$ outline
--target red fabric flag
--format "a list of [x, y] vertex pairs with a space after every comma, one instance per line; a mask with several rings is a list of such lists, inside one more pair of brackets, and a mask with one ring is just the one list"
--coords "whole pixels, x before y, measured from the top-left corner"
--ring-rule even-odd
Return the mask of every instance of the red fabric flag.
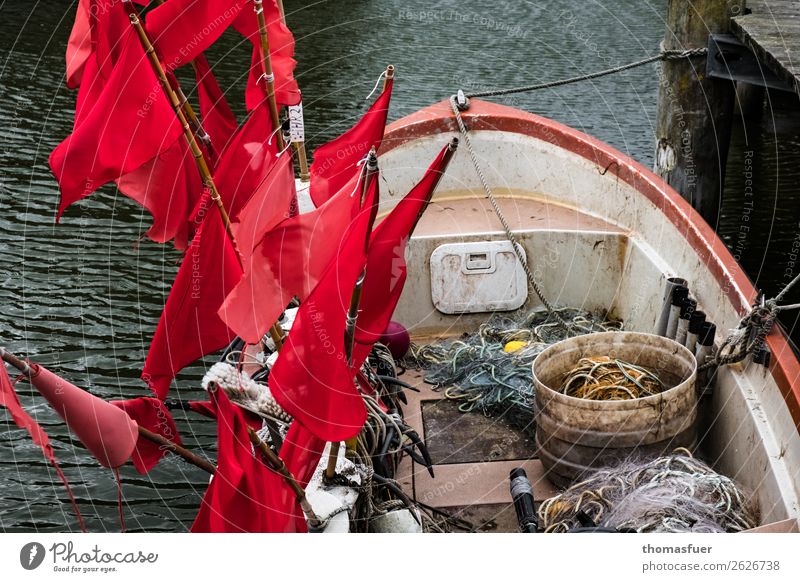
[[59, 183], [62, 194], [58, 212], [59, 218], [67, 206], [87, 196], [104, 184], [138, 168], [158, 155], [167, 151], [182, 134], [182, 129], [141, 46], [135, 30], [129, 26], [122, 38], [122, 54], [111, 75], [94, 103], [83, 103], [79, 116], [76, 112], [76, 125], [72, 134], [54, 149], [49, 158], [50, 167]]
[[[203, 416], [214, 419], [218, 418], [216, 408], [211, 401], [190, 401], [187, 403], [190, 410]], [[255, 430], [258, 430], [262, 428], [263, 424], [262, 418], [256, 414], [245, 409], [242, 409], [243, 416], [248, 425]]]
[[244, 253], [247, 258], [245, 275], [226, 300], [218, 314], [236, 334], [249, 343], [258, 343], [295, 295], [302, 301], [308, 296], [337, 252], [341, 249], [349, 225], [359, 210], [359, 195], [361, 186], [354, 181], [323, 205], [311, 212], [298, 215], [283, 221], [256, 241], [251, 254]]
[[[160, 435], [178, 445], [183, 445], [172, 415], [161, 400], [148, 397], [142, 397], [134, 399], [110, 402], [123, 410], [141, 427]], [[139, 435], [132, 457], [135, 468], [141, 474], [147, 474], [168, 452], [159, 445], [140, 436]]]
[[233, 219], [233, 227], [238, 249], [243, 258], [245, 273], [251, 268], [253, 249], [266, 233], [282, 221], [290, 217], [290, 206], [296, 195], [293, 161], [291, 154], [287, 151], [274, 163], [269, 172], [255, 189], [250, 198]]
[[217, 409], [218, 429], [218, 453], [217, 470], [203, 498], [200, 510], [191, 528], [191, 532], [214, 533], [246, 532], [250, 533], [265, 532], [286, 533], [306, 531], [304, 520], [298, 519], [297, 505], [291, 490], [277, 473], [266, 468], [262, 461], [254, 456], [241, 410], [230, 402], [222, 390], [212, 392], [211, 398]]
[[269, 110], [266, 103], [254, 109], [249, 117], [230, 140], [221, 155], [214, 173], [215, 182], [226, 209], [231, 217], [237, 216], [243, 205], [248, 201], [259, 184], [261, 184], [276, 162], [277, 145], [274, 139], [269, 143], [272, 125]]
[[[271, 64], [275, 78], [274, 87], [276, 100], [279, 105], [295, 105], [300, 102], [300, 93], [293, 74], [297, 62], [293, 59], [294, 51], [294, 37], [283, 21], [276, 0], [263, 0], [263, 6], [269, 43]], [[245, 97], [247, 109], [252, 110], [266, 98], [266, 86], [262, 77], [264, 73], [257, 16], [251, 10], [243, 10], [232, 26], [253, 44], [253, 50]], [[247, 0], [247, 5], [252, 6], [252, 0]]]
[[217, 209], [209, 209], [182, 262], [155, 332], [144, 367], [142, 376], [159, 399], [164, 399], [177, 372], [199, 358], [227, 346], [235, 336], [217, 315], [217, 311], [226, 296], [241, 277], [242, 272], [238, 257], [228, 237]]
[[69, 88], [75, 88], [79, 86], [87, 60], [91, 57], [92, 49], [92, 44], [90, 20], [90, 0], [79, 0], [76, 16], [70, 36], [68, 40], [66, 55], [66, 83]]
[[60, 479], [66, 488], [81, 529], [85, 532], [86, 530], [82, 517], [66, 477], [57, 462], [48, 436], [42, 427], [22, 408], [4, 364], [0, 362], [0, 407], [5, 407], [9, 412], [16, 426], [27, 431], [33, 441], [41, 450], [44, 456], [51, 464], [56, 471]]
[[195, 59], [195, 70], [200, 111], [200, 116], [204, 130], [208, 133], [211, 139], [212, 167], [216, 167], [219, 156], [225, 148], [238, 128], [238, 124], [218, 83], [204, 55], [200, 54]]
[[[146, 16], [145, 28], [167, 70], [173, 70], [188, 63], [213, 44], [221, 35], [237, 18], [246, 6], [242, 0], [170, 0], [152, 9]], [[250, 17], [256, 17], [251, 12]]]
[[366, 407], [354, 383], [356, 370], [347, 365], [344, 341], [346, 317], [354, 286], [366, 262], [366, 244], [377, 208], [379, 176], [375, 176], [371, 182], [361, 211], [351, 225], [343, 247], [306, 300], [301, 304], [291, 331], [270, 374], [269, 383], [271, 392], [279, 405], [319, 439], [334, 442], [352, 437], [360, 431], [366, 418]]
[[190, 149], [185, 139], [179, 138], [169, 149], [133, 171], [115, 180], [120, 192], [143, 206], [153, 216], [153, 222], [146, 234], [153, 241], [162, 243], [173, 240], [176, 248], [182, 250], [186, 248], [198, 225], [192, 221], [192, 215], [201, 198], [204, 188], [199, 172]]
[[407, 275], [405, 252], [407, 242], [419, 218], [426, 207], [445, 169], [448, 160], [445, 156], [451, 146], [447, 145], [440, 153], [428, 169], [420, 182], [399, 202], [391, 212], [375, 229], [370, 237], [367, 265], [356, 328], [353, 356], [354, 369], [359, 369], [386, 328], [400, 298]]
[[311, 177], [310, 194], [313, 203], [318, 207], [336, 193], [360, 171], [359, 162], [367, 155], [372, 147], [380, 148], [384, 133], [393, 84], [393, 80], [389, 78], [386, 88], [357, 124], [339, 137], [316, 149], [313, 155], [313, 162], [309, 169]]

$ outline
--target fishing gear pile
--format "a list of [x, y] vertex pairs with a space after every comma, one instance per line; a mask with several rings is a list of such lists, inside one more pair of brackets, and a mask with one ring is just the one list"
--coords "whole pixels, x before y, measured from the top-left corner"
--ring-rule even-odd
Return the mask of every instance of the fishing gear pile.
[[696, 532], [703, 533], [738, 532], [758, 525], [757, 513], [748, 498], [732, 480], [715, 472], [685, 449], [678, 449], [672, 454], [648, 460], [625, 462], [616, 467], [598, 471], [588, 479], [574, 485], [559, 495], [543, 502], [539, 509], [540, 522], [546, 534], [566, 532], [579, 527], [588, 520], [601, 527], [644, 533]]
[[[406, 364], [426, 369], [425, 381], [444, 389], [446, 398], [457, 401], [462, 412], [480, 411], [489, 416], [504, 416], [515, 425], [524, 430], [533, 431], [534, 393], [531, 364], [537, 355], [550, 345], [570, 337], [596, 332], [619, 331], [623, 326], [622, 322], [609, 319], [605, 315], [572, 308], [560, 308], [549, 312], [541, 308], [516, 316], [497, 314], [481, 326], [476, 334], [453, 340], [440, 341], [421, 346], [413, 345]], [[559, 318], [568, 324], [560, 323]]]
[[573, 369], [568, 372], [561, 386], [560, 392], [569, 396], [590, 400], [630, 400], [659, 394], [668, 388], [655, 373], [644, 367], [606, 356], [581, 358]]

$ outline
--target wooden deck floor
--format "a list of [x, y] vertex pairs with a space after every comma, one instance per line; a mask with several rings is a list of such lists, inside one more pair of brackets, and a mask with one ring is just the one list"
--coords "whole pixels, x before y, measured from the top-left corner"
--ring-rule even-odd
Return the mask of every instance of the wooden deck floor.
[[442, 392], [433, 391], [430, 385], [424, 383], [419, 372], [409, 370], [401, 378], [418, 388], [420, 392], [407, 391], [408, 405], [403, 407], [406, 422], [419, 433], [428, 446], [435, 464], [433, 479], [424, 468], [405, 457], [398, 470], [397, 479], [406, 492], [411, 492], [414, 499], [431, 506], [443, 509], [474, 524], [479, 532], [513, 532], [518, 530], [509, 488], [509, 473], [513, 467], [524, 467], [533, 487], [535, 499], [539, 502], [557, 494], [558, 490], [545, 477], [541, 462], [535, 458], [535, 445], [522, 434], [497, 419], [487, 419], [476, 413], [459, 413], [453, 403], [444, 400]]
[[748, 0], [747, 7], [751, 13], [733, 18], [732, 27], [734, 35], [754, 52], [760, 61], [768, 66], [777, 76], [791, 84], [796, 93], [800, 94], [800, 0]]

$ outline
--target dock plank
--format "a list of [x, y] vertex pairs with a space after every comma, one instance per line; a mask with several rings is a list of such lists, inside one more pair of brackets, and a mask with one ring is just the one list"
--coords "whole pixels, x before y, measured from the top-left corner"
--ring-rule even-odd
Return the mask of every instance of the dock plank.
[[761, 62], [767, 66], [780, 78], [786, 81], [800, 94], [800, 0], [751, 0], [746, 3], [751, 12], [732, 19], [732, 32], [742, 42], [755, 53]]

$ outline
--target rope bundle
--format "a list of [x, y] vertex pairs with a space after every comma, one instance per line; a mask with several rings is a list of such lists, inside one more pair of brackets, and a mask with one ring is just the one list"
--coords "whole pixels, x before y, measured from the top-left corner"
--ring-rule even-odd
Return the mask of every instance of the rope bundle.
[[663, 392], [667, 387], [651, 370], [620, 360], [603, 356], [601, 357], [581, 358], [573, 369], [569, 371], [561, 387], [561, 392], [566, 395], [589, 400], [629, 400], [653, 395]]
[[744, 493], [731, 479], [717, 473], [684, 449], [678, 449], [673, 454], [649, 460], [626, 462], [617, 467], [598, 471], [585, 481], [576, 484], [557, 496], [544, 501], [539, 509], [540, 522], [547, 533], [561, 533], [580, 526], [581, 517], [587, 517], [599, 526], [641, 532], [736, 532], [755, 527], [758, 523], [756, 511]]

